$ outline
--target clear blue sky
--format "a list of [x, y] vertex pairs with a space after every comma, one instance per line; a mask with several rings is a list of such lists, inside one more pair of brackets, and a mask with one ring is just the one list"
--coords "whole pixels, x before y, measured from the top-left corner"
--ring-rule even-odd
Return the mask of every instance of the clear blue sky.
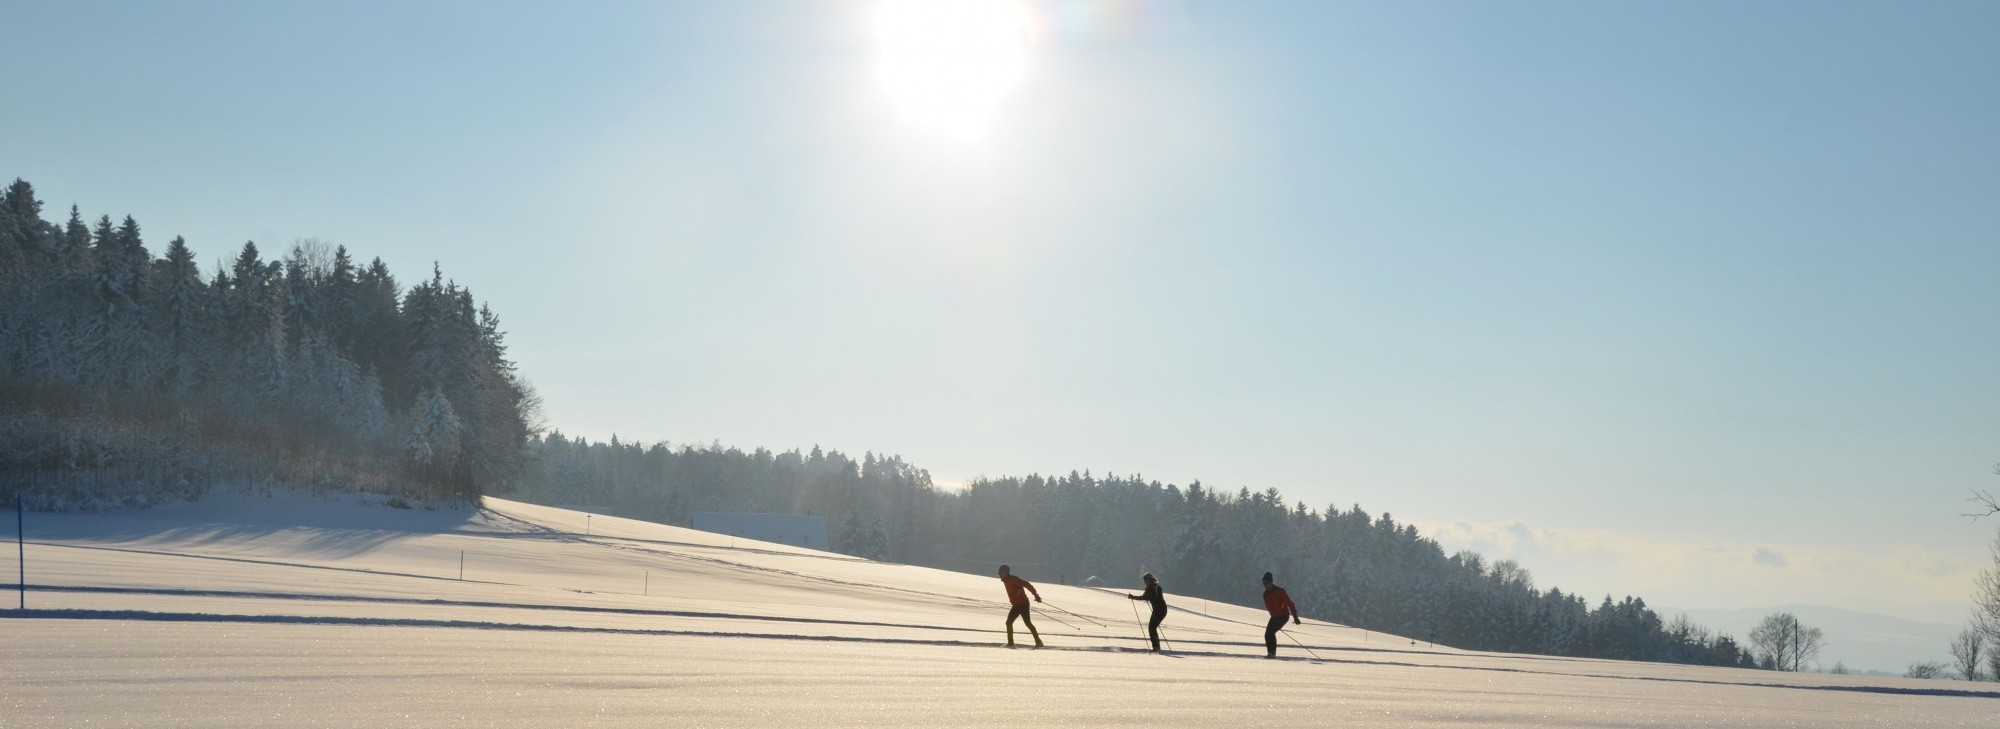
[[881, 82], [873, 2], [550, 3], [27, 3], [8, 8], [0, 174], [32, 180], [53, 208], [138, 217], [154, 250], [178, 233], [211, 263], [252, 238], [269, 251], [312, 236], [387, 260], [407, 283], [435, 262], [500, 312], [522, 371], [546, 396], [551, 423], [571, 435], [899, 453], [944, 480], [1086, 468], [1226, 487], [1275, 487], [1314, 506], [1360, 504], [1527, 564], [1544, 584], [1695, 608], [1812, 602], [1955, 622], [1994, 527], [1958, 518], [1966, 488], [2000, 488], [2000, 315], [2000, 6], [1992, 3], [1297, 3], [1033, 1], [1026, 68], [972, 140], [941, 135], [901, 113]]

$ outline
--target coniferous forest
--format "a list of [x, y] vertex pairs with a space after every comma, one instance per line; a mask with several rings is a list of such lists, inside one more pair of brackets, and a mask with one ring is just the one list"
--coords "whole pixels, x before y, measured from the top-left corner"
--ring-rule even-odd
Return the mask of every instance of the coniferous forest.
[[1733, 639], [1679, 619], [1665, 621], [1638, 598], [1598, 600], [1535, 584], [1527, 568], [1465, 552], [1451, 554], [1389, 514], [1287, 502], [1277, 490], [1225, 490], [1087, 473], [982, 479], [963, 489], [939, 489], [925, 471], [893, 456], [723, 448], [599, 442], [535, 431], [537, 399], [509, 361], [497, 316], [435, 268], [406, 289], [379, 258], [360, 265], [346, 248], [302, 242], [276, 254], [246, 242], [232, 259], [204, 273], [180, 237], [153, 254], [133, 217], [87, 219], [75, 205], [61, 222], [48, 217], [31, 184], [16, 179], [0, 197], [0, 496], [23, 495], [32, 509], [95, 509], [193, 499], [219, 487], [377, 493], [410, 503], [465, 503], [487, 493], [683, 525], [698, 511], [803, 513], [826, 518], [834, 548], [849, 554], [983, 574], [1006, 562], [1032, 580], [1080, 583], [1091, 577], [1130, 586], [1142, 570], [1153, 571], [1182, 608], [1202, 598], [1255, 605], [1262, 571], [1276, 572], [1307, 616], [1471, 649], [1741, 666], [1761, 663]]
[[245, 242], [233, 260], [204, 273], [181, 238], [170, 240], [156, 257], [144, 241], [138, 220], [100, 215], [93, 224], [73, 205], [65, 222], [49, 218], [30, 183], [16, 179], [0, 198], [0, 459], [9, 497], [19, 491], [34, 509], [96, 508], [195, 498], [214, 486], [369, 491], [420, 502], [467, 501], [487, 489], [511, 487], [525, 473], [524, 446], [533, 397], [509, 363], [496, 316], [436, 269], [406, 290], [379, 258], [360, 265], [345, 248], [302, 242], [279, 255]]

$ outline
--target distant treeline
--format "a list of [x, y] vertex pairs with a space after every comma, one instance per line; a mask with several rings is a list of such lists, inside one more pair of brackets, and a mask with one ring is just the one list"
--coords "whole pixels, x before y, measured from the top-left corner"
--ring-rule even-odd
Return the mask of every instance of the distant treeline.
[[1308, 616], [1468, 649], [1751, 667], [1760, 663], [1743, 645], [1680, 618], [1665, 621], [1638, 598], [1604, 599], [1594, 608], [1584, 596], [1536, 587], [1529, 572], [1511, 561], [1489, 563], [1474, 552], [1447, 555], [1438, 543], [1385, 514], [1286, 503], [1278, 491], [1223, 493], [1195, 483], [1183, 487], [1132, 477], [1090, 475], [981, 479], [962, 490], [936, 489], [928, 473], [897, 458], [867, 454], [858, 462], [838, 452], [772, 451], [585, 441], [554, 433], [530, 440], [536, 469], [517, 495], [532, 500], [681, 525], [696, 511], [807, 513], [827, 518], [834, 550], [861, 556], [987, 575], [1004, 562], [1031, 579], [1079, 583], [1094, 575], [1114, 585], [1137, 585], [1140, 570], [1153, 571], [1183, 608], [1191, 597], [1257, 605], [1261, 572], [1272, 570]]
[[305, 241], [280, 258], [266, 259], [254, 243], [245, 243], [231, 262], [204, 276], [182, 238], [174, 238], [157, 259], [148, 251], [136, 220], [100, 216], [93, 226], [72, 205], [66, 224], [44, 219], [32, 185], [17, 179], [0, 196], [0, 497], [22, 492], [36, 508], [89, 508], [193, 497], [217, 485], [376, 491], [427, 501], [472, 499], [484, 490], [509, 487], [524, 470], [531, 393], [513, 372], [495, 316], [438, 271], [405, 291], [379, 258], [359, 266], [345, 249]]

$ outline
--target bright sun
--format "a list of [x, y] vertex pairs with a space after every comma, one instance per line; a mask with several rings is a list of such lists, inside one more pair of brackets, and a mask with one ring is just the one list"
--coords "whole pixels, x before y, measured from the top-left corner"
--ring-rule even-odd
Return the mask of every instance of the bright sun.
[[972, 140], [982, 137], [1003, 96], [1026, 74], [1029, 29], [1027, 12], [1017, 0], [885, 0], [877, 13], [875, 26], [880, 80], [892, 101], [908, 120], [923, 128], [955, 139]]

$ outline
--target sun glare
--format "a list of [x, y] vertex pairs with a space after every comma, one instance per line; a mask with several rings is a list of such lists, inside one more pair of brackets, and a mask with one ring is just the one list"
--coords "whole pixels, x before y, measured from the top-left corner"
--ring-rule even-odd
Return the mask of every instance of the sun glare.
[[1026, 75], [1029, 38], [1028, 14], [1020, 2], [1007, 0], [888, 0], [880, 6], [875, 23], [880, 81], [895, 106], [912, 124], [952, 138], [970, 140], [982, 137], [1002, 99]]

